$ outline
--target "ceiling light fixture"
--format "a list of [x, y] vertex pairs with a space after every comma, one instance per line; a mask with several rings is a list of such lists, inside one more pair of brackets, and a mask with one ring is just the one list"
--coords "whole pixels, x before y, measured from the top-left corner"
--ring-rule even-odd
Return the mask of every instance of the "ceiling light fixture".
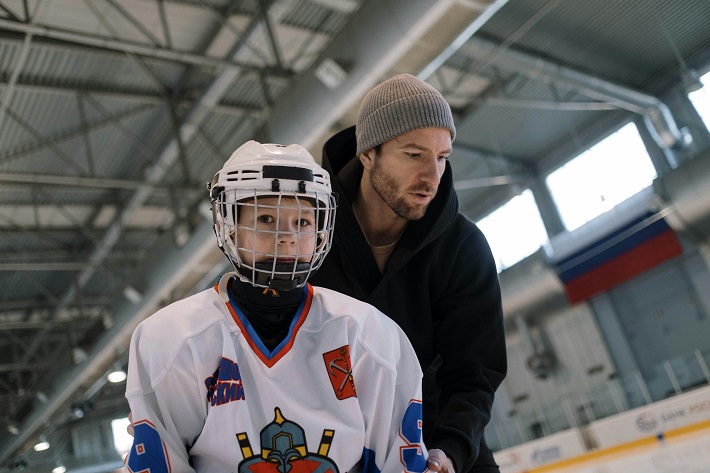
[[85, 415], [85, 409], [81, 406], [73, 406], [72, 410], [73, 414], [76, 419], [80, 419], [84, 417]]
[[126, 372], [123, 369], [120, 362], [116, 362], [113, 367], [112, 371], [108, 374], [107, 378], [109, 382], [114, 383], [119, 383], [125, 381], [127, 376]]
[[20, 432], [19, 426], [13, 421], [8, 421], [7, 424], [7, 429], [10, 434], [14, 435], [18, 435]]
[[43, 451], [49, 449], [50, 445], [45, 435], [43, 434], [39, 436], [37, 444], [34, 445], [33, 449], [38, 452]]
[[52, 473], [64, 473], [66, 472], [66, 468], [63, 464], [62, 462], [58, 462], [54, 468], [52, 469]]

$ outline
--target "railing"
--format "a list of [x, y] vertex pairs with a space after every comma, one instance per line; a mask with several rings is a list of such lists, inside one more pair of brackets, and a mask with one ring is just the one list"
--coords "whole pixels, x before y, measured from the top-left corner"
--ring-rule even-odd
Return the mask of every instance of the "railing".
[[710, 385], [710, 351], [702, 352], [698, 348], [688, 355], [676, 357], [657, 364], [652, 371], [644, 375], [639, 371], [622, 375], [603, 384], [579, 393], [569, 392], [561, 396], [552, 403], [543, 405], [538, 403], [535, 407], [517, 412], [509, 417], [509, 421], [503, 426], [498, 418], [491, 421], [485, 432], [486, 442], [493, 451], [497, 451], [524, 443], [574, 427], [582, 427], [592, 422], [684, 393], [698, 387]]

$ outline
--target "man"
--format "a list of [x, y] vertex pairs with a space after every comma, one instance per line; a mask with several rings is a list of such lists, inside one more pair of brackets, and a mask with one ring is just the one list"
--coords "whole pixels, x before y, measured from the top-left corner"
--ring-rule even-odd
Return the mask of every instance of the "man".
[[506, 358], [500, 290], [495, 264], [484, 236], [474, 224], [458, 212], [458, 202], [453, 186], [451, 167], [446, 163], [456, 133], [450, 107], [441, 94], [428, 84], [410, 75], [396, 75], [372, 89], [362, 101], [355, 126], [339, 132], [328, 140], [323, 149], [323, 166], [333, 177], [333, 190], [339, 194], [339, 209], [332, 251], [318, 272], [310, 279], [313, 284], [331, 288], [372, 304], [398, 323], [410, 339], [424, 371], [424, 440], [430, 453], [429, 466], [433, 471], [486, 473], [499, 471], [483, 438], [484, 427], [488, 422], [495, 392], [506, 374]]

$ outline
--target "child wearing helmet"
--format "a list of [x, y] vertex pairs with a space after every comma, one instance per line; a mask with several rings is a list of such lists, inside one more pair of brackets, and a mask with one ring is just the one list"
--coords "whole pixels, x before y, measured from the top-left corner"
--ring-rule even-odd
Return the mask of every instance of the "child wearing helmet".
[[134, 444], [126, 459], [127, 471], [278, 472], [282, 473], [345, 472], [355, 469], [366, 472], [425, 472], [427, 452], [421, 440], [421, 370], [409, 341], [397, 325], [372, 306], [336, 292], [308, 284], [308, 278], [319, 268], [331, 245], [337, 204], [328, 175], [301, 145], [286, 146], [249, 141], [235, 151], [209, 185], [217, 243], [235, 268], [211, 288], [165, 307], [138, 325], [131, 340], [126, 396], [133, 414]]
[[[240, 279], [257, 287], [263, 287], [275, 290], [290, 290], [304, 285], [310, 274], [318, 269], [331, 246], [336, 204], [334, 195], [331, 190], [328, 173], [319, 166], [305, 149], [298, 145], [262, 145], [254, 141], [249, 141], [236, 150], [216, 175], [209, 187], [213, 206], [214, 225], [219, 246], [234, 266]], [[268, 235], [282, 238], [292, 236], [302, 246], [307, 238], [309, 247], [288, 262], [283, 261], [286, 255], [280, 254], [281, 262], [274, 257], [279, 242], [274, 238], [268, 248], [258, 251], [245, 241], [256, 229], [264, 238]], [[310, 217], [310, 225], [289, 229], [283, 228], [279, 232], [278, 225], [293, 224], [280, 216], [286, 213], [299, 219], [301, 213]], [[269, 213], [273, 226], [267, 231], [264, 219], [266, 215], [256, 216], [260, 212]], [[244, 218], [243, 212], [248, 212], [251, 218]]]

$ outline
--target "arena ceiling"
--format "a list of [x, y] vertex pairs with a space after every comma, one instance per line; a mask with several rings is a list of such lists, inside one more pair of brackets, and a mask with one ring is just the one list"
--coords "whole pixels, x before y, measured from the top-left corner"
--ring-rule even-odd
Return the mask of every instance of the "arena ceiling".
[[126, 363], [126, 349], [133, 327], [161, 306], [205, 287], [227, 268], [213, 241], [205, 184], [237, 146], [248, 139], [306, 145], [316, 157], [330, 132], [353, 124], [358, 101], [371, 86], [395, 73], [410, 72], [437, 86], [452, 104], [458, 129], [452, 161], [463, 211], [473, 219], [480, 218], [543, 174], [578, 153], [620, 123], [653, 115], [662, 139], [674, 140], [675, 119], [664, 115], [662, 96], [710, 67], [710, 2], [701, 0], [317, 0], [0, 0], [0, 464], [9, 468], [20, 459], [33, 466], [31, 447], [40, 433], [62, 436], [79, 420], [127, 411], [122, 385], [105, 382], [110, 366]]

